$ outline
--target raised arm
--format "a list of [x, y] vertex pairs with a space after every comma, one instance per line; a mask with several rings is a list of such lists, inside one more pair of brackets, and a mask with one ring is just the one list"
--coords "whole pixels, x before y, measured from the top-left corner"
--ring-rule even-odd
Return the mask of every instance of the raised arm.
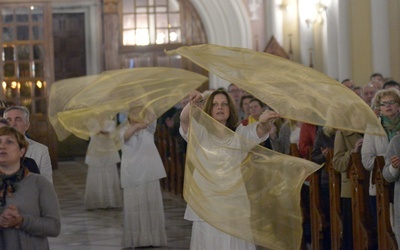
[[133, 123], [135, 124], [130, 124], [126, 130], [125, 131], [123, 135], [124, 142], [127, 142], [132, 136], [133, 135], [137, 132], [141, 130], [146, 128], [148, 125], [145, 123]]
[[189, 102], [183, 109], [180, 116], [180, 125], [184, 133], [186, 134], [188, 130], [189, 124], [189, 117], [190, 105], [196, 103], [203, 100], [203, 98], [202, 94], [198, 91], [195, 90], [190, 93], [189, 94]]
[[265, 110], [261, 115], [259, 119], [259, 122], [256, 129], [257, 135], [261, 138], [271, 130], [273, 121], [278, 118], [282, 116], [281, 115], [275, 112], [270, 110]]

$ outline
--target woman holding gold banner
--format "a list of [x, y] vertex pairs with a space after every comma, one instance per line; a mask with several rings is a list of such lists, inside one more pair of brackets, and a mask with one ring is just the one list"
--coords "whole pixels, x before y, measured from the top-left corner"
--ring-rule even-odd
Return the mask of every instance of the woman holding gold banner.
[[156, 121], [149, 123], [140, 116], [140, 112], [144, 106], [137, 105], [129, 110], [128, 119], [128, 123], [122, 126], [120, 133], [120, 137], [123, 142], [121, 164], [121, 185], [123, 189], [124, 220], [123, 241], [123, 247], [127, 248], [167, 246], [167, 238], [165, 228], [164, 208], [159, 180], [166, 177], [166, 173], [160, 156], [154, 143], [154, 135], [156, 128]]
[[[213, 118], [216, 124], [203, 122], [190, 119], [190, 106], [203, 101], [203, 97], [199, 92], [195, 91], [190, 94], [190, 103], [186, 105], [181, 114], [180, 132], [185, 140], [189, 139], [188, 135], [191, 129], [196, 130], [199, 136], [193, 140], [199, 139], [206, 146], [196, 149], [196, 154], [203, 169], [192, 171], [193, 182], [189, 183], [190, 179], [190, 173], [185, 172], [185, 185], [193, 189], [200, 186], [197, 200], [193, 203], [201, 206], [192, 206], [188, 205], [185, 214], [185, 219], [193, 221], [191, 244], [191, 249], [256, 249], [254, 244], [241, 239], [237, 235], [233, 236], [218, 229], [216, 225], [231, 223], [226, 221], [221, 221], [219, 214], [224, 213], [224, 209], [213, 207], [213, 203], [221, 202], [218, 196], [213, 194], [216, 190], [226, 192], [225, 200], [232, 206], [244, 207], [243, 211], [248, 211], [244, 214], [240, 212], [229, 214], [228, 219], [233, 220], [243, 220], [243, 233], [251, 234], [250, 209], [250, 203], [247, 199], [247, 192], [244, 185], [240, 166], [242, 161], [247, 157], [247, 152], [256, 145], [267, 139], [273, 121], [281, 115], [273, 111], [266, 111], [260, 116], [259, 121], [247, 126], [239, 125], [238, 114], [233, 101], [227, 92], [223, 90], [216, 90], [208, 97], [203, 106], [203, 111]], [[242, 143], [235, 134], [248, 139], [248, 143]], [[240, 167], [230, 165], [233, 162]], [[202, 206], [208, 202], [209, 206]], [[241, 238], [250, 238], [242, 236]]]

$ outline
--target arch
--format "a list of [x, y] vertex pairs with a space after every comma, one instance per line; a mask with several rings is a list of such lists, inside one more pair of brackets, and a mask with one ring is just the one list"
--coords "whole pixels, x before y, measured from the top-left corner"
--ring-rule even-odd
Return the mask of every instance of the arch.
[[[252, 48], [253, 41], [252, 40], [252, 33], [250, 19], [247, 12], [247, 9], [242, 0], [189, 0], [196, 9], [203, 23], [203, 25], [207, 35], [208, 43], [235, 47]], [[228, 82], [215, 76], [210, 74], [210, 88], [226, 87], [230, 84]]]

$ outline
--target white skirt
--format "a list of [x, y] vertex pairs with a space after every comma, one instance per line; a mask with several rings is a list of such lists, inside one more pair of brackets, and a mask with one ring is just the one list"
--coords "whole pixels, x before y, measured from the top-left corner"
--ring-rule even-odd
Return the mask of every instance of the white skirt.
[[203, 221], [193, 221], [192, 232], [190, 247], [191, 250], [209, 250], [213, 249], [224, 250], [255, 250], [256, 248], [254, 244], [232, 236], [225, 233], [213, 227], [207, 223]]
[[122, 207], [122, 190], [120, 186], [120, 182], [118, 170], [116, 164], [106, 166], [98, 167], [89, 166], [87, 175], [85, 195], [84, 202], [86, 209], [111, 208], [115, 208]]
[[159, 180], [156, 180], [138, 185], [136, 186], [123, 189], [124, 203], [124, 222], [123, 245], [125, 247], [154, 246], [167, 246], [167, 238], [165, 228], [165, 220], [162, 197]]

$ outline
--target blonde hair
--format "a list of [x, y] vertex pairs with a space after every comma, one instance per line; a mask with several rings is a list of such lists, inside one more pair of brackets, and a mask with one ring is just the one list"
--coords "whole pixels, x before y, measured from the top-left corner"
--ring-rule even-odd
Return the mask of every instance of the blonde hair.
[[371, 105], [373, 109], [379, 109], [381, 101], [384, 96], [390, 96], [394, 97], [395, 101], [399, 104], [400, 104], [400, 91], [396, 89], [392, 88], [388, 89], [384, 89], [377, 91], [372, 101], [372, 103]]

